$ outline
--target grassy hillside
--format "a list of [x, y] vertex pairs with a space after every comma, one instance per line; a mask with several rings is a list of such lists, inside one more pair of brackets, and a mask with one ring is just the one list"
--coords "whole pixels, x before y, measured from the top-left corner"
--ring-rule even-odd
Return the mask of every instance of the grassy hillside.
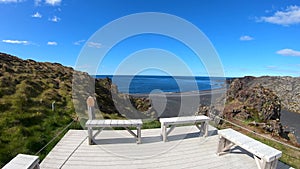
[[[88, 96], [92, 95], [96, 97], [98, 105], [103, 105], [97, 112], [101, 111], [104, 118], [122, 118], [115, 107], [110, 90], [117, 92], [116, 87], [112, 84], [110, 79], [93, 79], [86, 73], [75, 71], [69, 67], [65, 67], [57, 63], [42, 63], [31, 60], [23, 60], [7, 54], [0, 53], [0, 146], [0, 167], [7, 163], [8, 161], [19, 153], [35, 154], [37, 152], [52, 139], [55, 135], [76, 118], [79, 113], [84, 114], [86, 109], [86, 105], [85, 101]], [[122, 105], [122, 95], [117, 94], [116, 98]], [[72, 96], [72, 84], [79, 84], [75, 90]], [[82, 106], [75, 111], [82, 111], [75, 114], [74, 103], [78, 103], [75, 106]], [[130, 98], [134, 103], [139, 100]], [[77, 123], [71, 127], [80, 127]], [[72, 77], [75, 74], [77, 78]], [[93, 84], [93, 86], [88, 85]]]
[[[0, 53], [0, 139], [0, 166], [2, 166], [18, 153], [25, 153], [34, 154], [49, 141], [60, 128], [63, 127], [72, 121], [72, 116], [74, 116], [74, 109], [70, 103], [71, 99], [71, 82], [73, 69], [64, 67], [62, 65], [53, 63], [39, 63], [32, 60], [22, 60], [16, 57]], [[52, 104], [55, 100], [55, 108], [52, 112]]]

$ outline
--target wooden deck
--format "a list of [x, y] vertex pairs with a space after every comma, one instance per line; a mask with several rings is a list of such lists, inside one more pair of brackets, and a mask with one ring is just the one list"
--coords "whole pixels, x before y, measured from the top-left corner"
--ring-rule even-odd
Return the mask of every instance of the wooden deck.
[[[41, 169], [55, 169], [60, 168], [64, 169], [73, 168], [79, 169], [84, 168], [88, 169], [99, 168], [135, 169], [164, 168], [168, 169], [175, 168], [201, 168], [206, 169], [210, 168], [219, 169], [232, 169], [234, 168], [253, 169], [257, 168], [255, 161], [251, 155], [241, 149], [236, 148], [232, 153], [220, 156], [216, 155], [218, 143], [218, 137], [214, 128], [210, 127], [208, 137], [199, 137], [198, 129], [194, 126], [187, 126], [183, 127], [178, 127], [172, 132], [168, 138], [169, 142], [162, 142], [160, 135], [160, 129], [150, 129], [142, 130], [142, 144], [136, 144], [135, 139], [125, 130], [103, 130], [97, 137], [96, 145], [88, 145], [87, 130], [70, 130], [60, 141], [45, 158], [40, 165]], [[277, 168], [280, 169], [287, 169], [290, 167], [279, 162]]]

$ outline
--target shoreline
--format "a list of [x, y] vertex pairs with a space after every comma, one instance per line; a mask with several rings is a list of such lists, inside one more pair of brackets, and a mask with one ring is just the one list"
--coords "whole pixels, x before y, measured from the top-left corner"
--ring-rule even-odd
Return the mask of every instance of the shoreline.
[[[222, 93], [226, 93], [226, 88], [221, 88], [223, 89], [218, 89], [198, 91], [182, 92], [183, 93], [171, 92], [160, 93], [144, 94], [128, 94], [131, 96], [139, 98], [151, 98], [152, 103], [154, 103], [156, 107], [160, 110], [164, 109], [164, 110], [160, 115], [160, 117], [172, 117], [180, 115], [190, 115], [194, 113], [199, 109], [197, 108], [187, 108], [192, 112], [190, 113], [186, 113], [182, 114], [179, 110], [181, 105], [181, 100], [182, 98], [187, 99], [192, 99], [196, 97], [200, 97], [200, 104], [203, 105], [210, 105], [212, 97], [213, 94], [216, 98], [221, 97]], [[281, 112], [281, 116], [280, 121], [284, 127], [285, 126], [286, 126], [288, 130], [293, 131], [299, 144], [300, 142], [300, 113], [293, 112], [287, 111], [289, 110], [282, 109]]]
[[219, 89], [201, 90], [196, 91], [178, 92], [171, 92], [153, 93], [138, 93], [134, 94], [122, 93], [123, 94], [127, 94], [134, 97], [149, 97], [149, 95], [154, 96], [164, 96], [171, 97], [188, 96], [202, 96], [212, 94], [217, 94], [226, 93], [227, 89], [225, 88], [219, 88]]
[[[129, 94], [130, 96], [138, 98], [147, 98], [151, 100], [152, 106], [156, 111], [158, 117], [162, 117], [164, 118], [169, 117], [184, 116], [188, 116], [195, 115], [195, 113], [199, 111], [198, 110], [200, 105], [209, 105], [217, 99], [215, 98], [221, 97], [225, 92], [226, 94], [226, 89], [222, 88], [222, 89], [205, 90], [199, 91], [192, 91], [179, 93], [175, 92], [171, 93], [167, 92], [168, 93], [162, 93], [140, 94]], [[195, 101], [197, 102], [198, 99], [199, 103], [195, 103]], [[186, 103], [183, 106], [182, 102]]]

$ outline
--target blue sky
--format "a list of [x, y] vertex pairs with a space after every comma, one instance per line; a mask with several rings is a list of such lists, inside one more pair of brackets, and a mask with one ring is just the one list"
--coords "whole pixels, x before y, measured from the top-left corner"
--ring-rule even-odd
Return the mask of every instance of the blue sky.
[[[84, 46], [102, 48], [106, 44], [99, 42], [91, 43], [88, 39], [100, 28], [114, 20], [127, 15], [144, 12], [161, 12], [177, 16], [184, 19], [193, 24], [204, 33], [216, 49], [224, 69], [225, 76], [232, 77], [251, 75], [256, 76], [268, 75], [281, 76], [300, 76], [300, 2], [295, 0], [256, 0], [246, 1], [228, 0], [224, 1], [214, 0], [131, 0], [35, 0], [0, 0], [0, 52], [15, 55], [23, 59], [33, 59], [37, 61], [57, 62], [67, 66], [75, 67], [80, 52]], [[207, 75], [204, 65], [192, 59], [195, 54], [180, 42], [164, 36], [146, 34], [128, 38], [113, 47], [100, 65], [98, 74], [113, 74], [120, 63], [130, 55], [140, 50], [151, 48], [157, 48], [172, 52], [188, 65], [194, 75], [201, 76]], [[143, 73], [154, 74], [160, 74], [160, 71], [152, 70]], [[169, 68], [176, 70], [180, 76], [180, 69], [174, 66]], [[135, 65], [143, 61], [137, 60]], [[129, 73], [125, 71], [123, 75]]]

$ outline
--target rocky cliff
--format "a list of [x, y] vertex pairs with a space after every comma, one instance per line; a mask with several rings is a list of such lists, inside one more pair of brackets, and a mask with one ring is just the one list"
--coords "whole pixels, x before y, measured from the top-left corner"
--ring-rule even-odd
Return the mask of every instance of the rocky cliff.
[[299, 82], [300, 78], [282, 77], [257, 77], [245, 76], [247, 77], [228, 80], [228, 84], [227, 93], [222, 97], [213, 105], [201, 105], [199, 109], [199, 114], [210, 114], [213, 118], [216, 117], [214, 121], [218, 124], [221, 122], [218, 117], [221, 117], [245, 127], [255, 126], [265, 132], [273, 134], [289, 139], [287, 136], [287, 131], [284, 131], [280, 121], [281, 109], [291, 110], [289, 111], [299, 112], [299, 107], [300, 103], [299, 96]]
[[256, 126], [264, 130], [278, 135], [283, 136], [283, 129], [280, 121], [281, 103], [280, 98], [271, 90], [266, 88], [259, 84], [255, 84], [249, 85], [250, 82], [252, 82], [251, 78], [245, 78], [241, 79], [236, 79], [231, 82], [227, 91], [226, 99], [226, 103], [222, 115], [225, 119], [234, 120], [233, 119], [242, 121], [247, 124]]
[[250, 87], [260, 85], [267, 89], [268, 89], [278, 96], [281, 101], [282, 107], [282, 109], [285, 109], [294, 112], [300, 113], [300, 77], [289, 77], [287, 76], [283, 77], [269, 76], [255, 77], [247, 76], [249, 77], [240, 78], [239, 80], [245, 83], [245, 85]]
[[248, 83], [240, 80], [236, 79], [231, 83], [227, 92], [226, 107], [225, 105], [224, 113], [230, 112], [232, 116], [242, 119], [252, 119], [258, 122], [265, 122], [269, 120], [273, 120], [280, 119], [281, 103], [279, 97], [270, 90], [260, 85], [251, 86], [247, 86]]

